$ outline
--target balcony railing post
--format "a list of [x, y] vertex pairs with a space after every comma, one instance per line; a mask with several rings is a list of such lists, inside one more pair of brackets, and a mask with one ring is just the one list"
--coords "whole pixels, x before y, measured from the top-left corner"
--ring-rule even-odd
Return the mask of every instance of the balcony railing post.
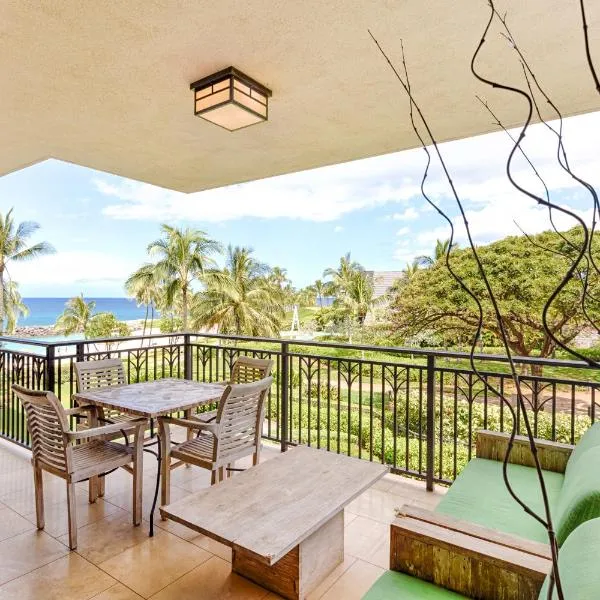
[[280, 420], [281, 418], [281, 451], [284, 452], [287, 450], [288, 436], [288, 411], [289, 397], [288, 393], [289, 377], [289, 347], [288, 342], [281, 342], [281, 370], [279, 380], [280, 389], [281, 407]]
[[192, 358], [192, 354], [191, 337], [187, 332], [184, 336], [184, 378], [187, 380], [193, 380]]
[[82, 342], [76, 344], [76, 360], [77, 362], [81, 362], [85, 360], [85, 344]]
[[51, 345], [46, 347], [46, 375], [45, 388], [50, 391], [55, 392], [55, 347]]
[[427, 356], [427, 369], [426, 424], [427, 437], [426, 438], [426, 489], [433, 492], [434, 486], [434, 460], [435, 454], [434, 450], [435, 438], [435, 356], [431, 354]]

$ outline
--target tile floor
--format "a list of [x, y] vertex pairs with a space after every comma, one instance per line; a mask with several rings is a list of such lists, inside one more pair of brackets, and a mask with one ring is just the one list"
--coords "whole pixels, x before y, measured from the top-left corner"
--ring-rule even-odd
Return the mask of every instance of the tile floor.
[[[131, 496], [131, 477], [121, 469], [107, 477], [105, 497], [92, 505], [88, 504], [85, 484], [81, 484], [77, 503], [79, 530], [78, 551], [70, 553], [67, 546], [66, 490], [62, 480], [45, 473], [46, 527], [44, 531], [36, 531], [33, 480], [27, 451], [0, 440], [0, 600], [138, 600], [145, 597], [154, 600], [275, 600], [278, 596], [230, 572], [231, 552], [229, 548], [175, 523], [157, 520], [157, 532], [154, 538], [148, 538], [148, 520], [135, 529], [130, 522]], [[353, 600], [361, 597], [388, 565], [389, 539], [389, 523], [394, 519], [394, 509], [406, 503], [433, 509], [445, 489], [439, 488], [433, 493], [426, 492], [423, 483], [389, 474], [350, 504], [345, 510], [345, 559], [310, 596], [311, 600]], [[172, 476], [172, 498], [177, 499], [209, 485], [209, 473], [194, 467], [177, 469]], [[147, 520], [155, 478], [155, 460], [145, 455], [144, 513]], [[275, 455], [277, 448], [265, 446], [263, 460]]]

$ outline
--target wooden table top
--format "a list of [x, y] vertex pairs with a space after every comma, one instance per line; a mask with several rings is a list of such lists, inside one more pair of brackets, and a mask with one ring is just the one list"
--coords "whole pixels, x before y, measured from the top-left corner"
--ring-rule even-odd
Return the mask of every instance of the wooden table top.
[[171, 519], [234, 548], [241, 548], [254, 554], [257, 560], [272, 565], [324, 524], [360, 494], [388, 472], [387, 466], [300, 445], [213, 486], [160, 509], [162, 514]]
[[220, 399], [225, 388], [221, 385], [171, 378], [167, 378], [154, 381], [117, 386], [107, 387], [78, 393], [73, 396], [79, 404], [92, 404], [142, 417], [155, 418], [168, 415], [174, 412], [190, 409], [205, 404], [214, 402]]

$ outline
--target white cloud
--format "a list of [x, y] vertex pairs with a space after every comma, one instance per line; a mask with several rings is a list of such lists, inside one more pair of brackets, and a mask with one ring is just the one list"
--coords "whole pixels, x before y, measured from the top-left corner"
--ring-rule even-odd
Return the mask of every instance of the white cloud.
[[21, 285], [40, 286], [46, 285], [57, 286], [72, 284], [82, 284], [82, 290], [94, 283], [97, 287], [114, 287], [115, 283], [122, 283], [138, 265], [134, 262], [120, 256], [115, 256], [95, 251], [66, 251], [41, 257], [33, 261], [13, 264], [10, 270], [10, 277]]
[[344, 227], [340, 225], [338, 225], [334, 227], [334, 233], [339, 233], [343, 231], [344, 231]]
[[402, 213], [395, 213], [392, 215], [392, 219], [398, 221], [405, 221], [416, 220], [420, 214], [412, 206], [408, 206]]
[[410, 231], [410, 228], [408, 227], [403, 227], [399, 229], [396, 234], [398, 236], [403, 236], [407, 235]]

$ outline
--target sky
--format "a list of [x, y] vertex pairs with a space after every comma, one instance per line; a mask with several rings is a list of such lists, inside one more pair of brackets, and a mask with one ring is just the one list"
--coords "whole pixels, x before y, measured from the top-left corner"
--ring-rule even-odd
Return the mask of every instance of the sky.
[[[184, 194], [51, 159], [0, 178], [0, 213], [13, 207], [16, 221], [34, 220], [41, 226], [32, 241], [48, 240], [56, 250], [53, 255], [11, 267], [10, 274], [24, 297], [68, 297], [81, 293], [90, 297], [124, 297], [123, 283], [127, 275], [149, 259], [146, 250], [148, 243], [160, 236], [160, 223], [199, 228], [222, 243], [252, 247], [258, 260], [285, 268], [295, 287], [305, 286], [322, 277], [323, 270], [338, 263], [339, 257], [348, 252], [368, 270], [401, 270], [416, 256], [431, 253], [437, 239], [449, 238], [449, 226], [421, 196], [420, 181], [426, 160], [422, 148], [198, 193]], [[504, 131], [439, 145], [467, 214], [475, 243], [483, 244], [524, 231], [531, 234], [550, 228], [547, 210], [513, 188], [505, 176], [505, 160], [513, 145]], [[592, 213], [590, 195], [559, 168], [556, 161], [556, 138], [543, 124], [530, 127], [524, 146], [557, 203], [570, 208], [589, 221]], [[600, 112], [564, 120], [564, 142], [573, 171], [596, 186], [600, 184], [600, 159], [597, 148]], [[466, 237], [456, 202], [438, 164], [433, 165], [426, 187], [429, 196], [455, 221], [457, 242], [464, 246]], [[538, 194], [544, 189], [520, 154], [513, 161], [516, 180]], [[575, 221], [557, 212], [555, 222], [560, 229], [569, 229]]]

